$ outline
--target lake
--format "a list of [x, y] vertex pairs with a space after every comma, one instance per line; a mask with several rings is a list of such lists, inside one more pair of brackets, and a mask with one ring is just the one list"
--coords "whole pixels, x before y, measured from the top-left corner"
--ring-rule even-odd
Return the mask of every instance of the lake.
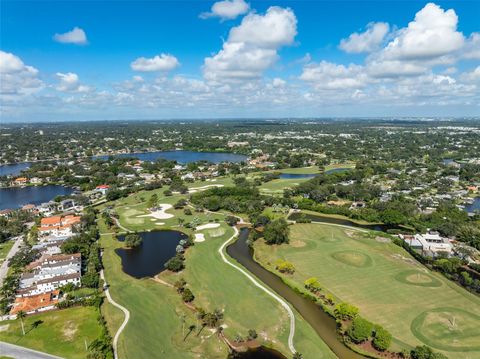
[[[142, 244], [135, 248], [119, 248], [115, 250], [116, 254], [120, 256], [122, 264], [122, 270], [126, 273], [135, 278], [139, 279], [147, 277], [153, 277], [165, 269], [164, 264], [171, 258], [176, 255], [176, 247], [181, 239], [188, 239], [187, 235], [178, 231], [167, 230], [163, 231], [156, 231], [139, 233], [143, 240]], [[120, 236], [118, 240], [123, 241], [124, 236]]]
[[[238, 162], [245, 161], [248, 157], [244, 155], [232, 153], [212, 152], [204, 152], [180, 150], [178, 151], [162, 151], [139, 153], [133, 153], [113, 155], [111, 157], [119, 157], [123, 158], [128, 157], [134, 157], [144, 161], [155, 161], [161, 158], [169, 160], [174, 160], [182, 164], [200, 161], [208, 161], [213, 163], [230, 162]], [[110, 156], [95, 156], [94, 159], [106, 159]]]
[[279, 177], [281, 179], [299, 179], [308, 178], [312, 178], [318, 175], [318, 174], [298, 174], [281, 173]]
[[0, 165], [0, 176], [13, 175], [17, 175], [21, 173], [21, 171], [26, 169], [30, 167], [31, 163], [29, 162], [24, 162], [22, 163], [10, 164], [4, 165]]
[[5, 188], [0, 188], [0, 209], [14, 209], [19, 208], [26, 204], [31, 204], [38, 205], [51, 200], [60, 195], [63, 196], [72, 194], [75, 189], [59, 185], [48, 185], [46, 186], [31, 186], [20, 188], [21, 187]]
[[473, 200], [475, 201], [471, 204], [465, 205], [465, 211], [469, 212], [473, 212], [472, 213], [476, 210], [480, 211], [480, 197], [477, 197]]

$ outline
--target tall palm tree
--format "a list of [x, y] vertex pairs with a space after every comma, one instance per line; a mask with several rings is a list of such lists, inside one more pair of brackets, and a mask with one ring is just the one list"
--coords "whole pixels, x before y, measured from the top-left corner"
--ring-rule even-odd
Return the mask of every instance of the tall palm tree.
[[24, 337], [26, 333], [25, 332], [23, 319], [26, 317], [26, 313], [23, 311], [21, 310], [17, 312], [17, 319], [20, 319], [21, 323], [22, 331]]

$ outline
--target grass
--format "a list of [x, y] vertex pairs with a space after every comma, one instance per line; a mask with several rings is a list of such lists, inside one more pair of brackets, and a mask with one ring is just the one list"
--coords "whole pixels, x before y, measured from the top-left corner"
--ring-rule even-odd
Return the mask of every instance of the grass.
[[[181, 317], [185, 316], [185, 328], [193, 324], [199, 326], [193, 312], [181, 302], [180, 297], [175, 290], [152, 279], [135, 279], [122, 272], [120, 259], [113, 251], [123, 244], [115, 240], [103, 223], [99, 220], [99, 225], [102, 235], [101, 244], [104, 249], [103, 259], [106, 277], [113, 298], [131, 311], [131, 319], [119, 339], [119, 349], [120, 357], [128, 358], [147, 357], [166, 357], [185, 358], [196, 357], [223, 358], [227, 357], [227, 347], [216, 335], [206, 328], [197, 336], [198, 329], [184, 341], [182, 331]], [[249, 329], [255, 329], [259, 335], [260, 342], [277, 349], [289, 357], [287, 342], [289, 323], [286, 313], [275, 300], [254, 286], [248, 279], [221, 260], [218, 250], [222, 243], [233, 234], [233, 230], [223, 222], [224, 216], [220, 214], [195, 213], [192, 217], [184, 215], [182, 210], [173, 210], [166, 211], [187, 221], [197, 215], [203, 224], [216, 219], [222, 225], [218, 228], [202, 230], [207, 241], [198, 243], [186, 252], [186, 269], [179, 274], [163, 272], [159, 277], [166, 282], [173, 283], [181, 277], [185, 278], [195, 297], [193, 304], [208, 311], [216, 309], [224, 310], [225, 334], [232, 340], [237, 334], [245, 338]], [[128, 210], [146, 211], [146, 202], [153, 191], [140, 193], [120, 200], [115, 203], [116, 212], [120, 214], [121, 223], [129, 229], [147, 230], [177, 225], [177, 219], [163, 220], [165, 226], [156, 226], [152, 221], [144, 221], [140, 224], [129, 222]], [[333, 358], [334, 356], [313, 330], [297, 313], [297, 331], [295, 337], [295, 346], [304, 353], [311, 353], [311, 358]], [[121, 313], [109, 305], [103, 305], [102, 310], [113, 335], [123, 319]], [[165, 197], [161, 191], [156, 191], [160, 199], [160, 203], [173, 203], [184, 196]], [[186, 228], [180, 229], [189, 233]]]
[[8, 240], [8, 241], [1, 243], [0, 244], [0, 264], [5, 260], [10, 250], [15, 242], [14, 240]]
[[[4, 321], [0, 322], [0, 327], [8, 326], [7, 330], [0, 330], [0, 341], [3, 341], [48, 353], [66, 358], [84, 358], [88, 355], [85, 346], [85, 340], [89, 344], [101, 334], [101, 327], [97, 320], [99, 314], [97, 309], [93, 307], [74, 307], [66, 309], [29, 316], [24, 319], [25, 328], [27, 333], [23, 337], [20, 320], [8, 321]], [[31, 325], [36, 321], [43, 321], [38, 327], [34, 328]]]
[[308, 178], [298, 178], [296, 179], [276, 179], [262, 184], [259, 188], [260, 192], [271, 195], [282, 195], [284, 190], [285, 189], [294, 187], [299, 184], [310, 179]]
[[[425, 344], [442, 351], [449, 357], [462, 358], [472, 358], [480, 355], [480, 349], [475, 340], [480, 334], [478, 323], [480, 312], [480, 299], [436, 273], [428, 270], [417, 262], [403, 249], [391, 243], [384, 243], [365, 233], [334, 226], [319, 224], [296, 224], [291, 227], [291, 245], [268, 246], [260, 241], [255, 242], [255, 253], [258, 261], [274, 272], [272, 265], [279, 258], [292, 262], [296, 269], [294, 275], [284, 277], [299, 288], [303, 287], [304, 280], [310, 277], [317, 277], [323, 287], [337, 299], [359, 306], [361, 315], [373, 322], [380, 324], [390, 331], [394, 337], [394, 349], [398, 350], [412, 346]], [[451, 310], [453, 305], [458, 313]]]

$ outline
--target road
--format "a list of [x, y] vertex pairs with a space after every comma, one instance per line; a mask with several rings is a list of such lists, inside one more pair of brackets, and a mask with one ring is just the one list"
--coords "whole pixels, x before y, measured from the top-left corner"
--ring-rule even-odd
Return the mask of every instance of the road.
[[6, 343], [0, 341], [0, 356], [5, 356], [14, 358], [19, 359], [62, 359], [61, 357], [55, 356], [34, 350], [12, 344]]
[[260, 283], [251, 275], [247, 271], [233, 263], [228, 260], [224, 253], [224, 249], [234, 238], [238, 236], [239, 232], [237, 228], [233, 227], [235, 233], [228, 239], [221, 246], [218, 251], [221, 256], [223, 261], [234, 268], [240, 272], [245, 276], [257, 287], [261, 289], [274, 299], [279, 302], [286, 311], [290, 319], [290, 331], [288, 339], [288, 346], [291, 352], [295, 355], [296, 351], [293, 342], [295, 331], [295, 317], [293, 312], [288, 303], [282, 298], [264, 286]]
[[19, 236], [14, 238], [11, 240], [15, 240], [15, 242], [4, 261], [0, 267], [0, 286], [3, 285], [3, 281], [7, 274], [8, 270], [8, 260], [16, 254], [20, 248], [22, 243], [23, 243], [23, 236]]
[[118, 359], [118, 355], [117, 346], [118, 340], [121, 333], [124, 329], [128, 322], [130, 317], [130, 312], [124, 307], [119, 304], [113, 300], [110, 294], [107, 282], [106, 282], [103, 269], [102, 271], [101, 269], [100, 276], [101, 278], [104, 282], [105, 292], [107, 299], [111, 304], [120, 309], [124, 313], [125, 317], [123, 322], [119, 328], [118, 329], [114, 337], [112, 345], [113, 346], [114, 356], [115, 359]]

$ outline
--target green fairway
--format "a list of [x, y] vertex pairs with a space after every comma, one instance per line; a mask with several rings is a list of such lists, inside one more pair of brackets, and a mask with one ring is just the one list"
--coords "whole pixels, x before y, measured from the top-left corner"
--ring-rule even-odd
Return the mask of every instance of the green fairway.
[[310, 179], [308, 178], [298, 178], [294, 179], [275, 179], [271, 181], [261, 184], [259, 189], [262, 193], [272, 195], [282, 195], [284, 190], [285, 189], [294, 187], [299, 184]]
[[[85, 346], [85, 342], [87, 345], [100, 336], [102, 328], [98, 322], [99, 311], [93, 307], [74, 307], [71, 308], [29, 316], [24, 319], [26, 335], [22, 336], [21, 320], [7, 321], [0, 322], [0, 341], [3, 341], [48, 353], [66, 358], [87, 358], [87, 352]], [[37, 321], [41, 321], [39, 325], [35, 328], [31, 325]]]
[[[174, 218], [163, 220], [164, 225], [157, 225], [147, 217], [137, 217], [141, 213], [147, 213], [146, 202], [151, 195], [156, 192], [160, 203], [173, 203], [187, 196], [177, 195], [165, 197], [162, 190], [148, 192], [142, 192], [120, 200], [114, 203], [116, 212], [120, 215], [120, 222], [129, 230], [146, 230], [178, 226], [178, 218], [184, 219], [186, 223], [196, 216], [201, 224], [211, 223], [217, 221], [220, 226], [216, 228], [207, 228], [200, 231], [205, 237], [205, 241], [197, 243], [186, 252], [186, 269], [178, 274], [164, 272], [158, 277], [163, 281], [173, 283], [180, 278], [184, 278], [195, 297], [193, 304], [210, 312], [216, 309], [224, 311], [224, 332], [231, 341], [238, 335], [245, 338], [249, 329], [256, 329], [259, 342], [276, 349], [290, 357], [287, 342], [289, 330], [289, 321], [286, 313], [277, 302], [255, 286], [243, 275], [222, 261], [218, 249], [233, 233], [233, 229], [224, 223], [224, 214], [194, 213], [190, 216], [184, 214], [182, 210], [169, 209], [166, 213], [175, 214]], [[99, 220], [102, 237], [103, 257], [106, 279], [110, 285], [112, 297], [131, 312], [131, 318], [119, 340], [119, 350], [121, 358], [153, 357], [160, 352], [164, 357], [187, 358], [192, 357], [225, 358], [227, 354], [227, 346], [212, 332], [206, 328], [197, 336], [198, 329], [184, 341], [182, 333], [182, 317], [185, 316], [185, 326], [198, 325], [195, 315], [182, 301], [174, 289], [151, 279], [138, 280], [122, 272], [120, 259], [113, 250], [122, 245], [109, 234], [110, 230]], [[304, 354], [304, 358], [334, 358], [333, 354], [313, 330], [297, 313], [295, 341], [296, 348]], [[106, 304], [102, 309], [113, 334], [123, 319], [117, 310]], [[183, 227], [178, 229], [190, 234], [193, 232]], [[140, 221], [131, 221], [132, 217]]]
[[480, 333], [480, 299], [436, 273], [428, 270], [413, 259], [405, 250], [389, 242], [353, 229], [347, 229], [337, 226], [318, 224], [296, 224], [291, 227], [291, 245], [275, 246], [268, 246], [260, 241], [255, 242], [255, 256], [265, 266], [274, 271], [272, 264], [279, 258], [292, 262], [297, 270], [292, 276], [283, 276], [292, 284], [303, 290], [303, 282], [310, 277], [317, 277], [323, 288], [340, 300], [359, 306], [361, 315], [373, 322], [380, 324], [390, 331], [394, 337], [394, 349], [398, 350], [412, 346], [425, 344], [443, 352], [448, 356], [454, 358], [472, 358], [480, 356], [480, 346], [478, 340]]

